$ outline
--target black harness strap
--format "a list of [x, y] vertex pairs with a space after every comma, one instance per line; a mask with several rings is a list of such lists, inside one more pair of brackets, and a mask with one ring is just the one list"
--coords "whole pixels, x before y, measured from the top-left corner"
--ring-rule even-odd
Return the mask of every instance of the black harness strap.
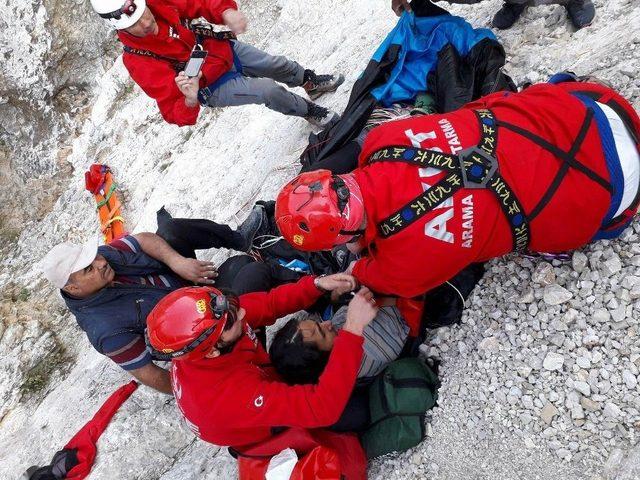
[[[568, 162], [563, 162], [552, 182], [550, 186], [538, 203], [533, 209], [527, 217], [530, 222], [544, 209], [558, 189], [561, 183], [571, 167]], [[594, 115], [592, 108], [587, 108], [587, 112], [579, 133], [568, 154], [570, 156], [574, 158], [582, 144], [591, 125]]]
[[123, 47], [124, 52], [140, 56], [144, 56], [168, 63], [173, 67], [176, 72], [182, 71], [185, 67], [187, 62], [178, 60], [174, 58], [163, 56], [147, 50], [133, 48], [125, 45]]
[[497, 121], [497, 125], [512, 131], [530, 140], [534, 143], [566, 162], [572, 167], [586, 175], [589, 178], [603, 187], [610, 193], [612, 193], [613, 189], [609, 182], [592, 170], [578, 161], [566, 152], [542, 138], [516, 125], [502, 121]]
[[380, 161], [396, 161], [423, 167], [431, 167], [451, 172], [447, 176], [378, 224], [378, 231], [383, 238], [387, 238], [399, 232], [427, 214], [462, 188], [474, 189], [487, 188], [495, 194], [511, 228], [513, 239], [514, 251], [525, 251], [529, 243], [530, 231], [524, 210], [509, 185], [499, 174], [497, 160], [494, 155], [497, 144], [496, 120], [491, 110], [475, 110], [481, 129], [481, 139], [479, 145], [463, 151], [457, 155], [443, 153], [438, 151], [399, 146], [390, 146], [374, 152], [370, 158], [369, 163]]
[[186, 22], [185, 27], [192, 31], [195, 35], [199, 37], [212, 38], [218, 40], [236, 40], [236, 36], [231, 30], [217, 31], [213, 30], [212, 25], [207, 23], [196, 23]]
[[[193, 32], [196, 37], [196, 44], [202, 44], [205, 38], [211, 38], [219, 40], [235, 40], [237, 36], [231, 31], [214, 31], [212, 25], [207, 23], [194, 23], [189, 20], [183, 20], [182, 25]], [[127, 53], [144, 56], [165, 62], [171, 64], [176, 72], [180, 72], [186, 67], [187, 61], [183, 61], [169, 57], [160, 55], [148, 50], [134, 48], [124, 45], [123, 50]]]

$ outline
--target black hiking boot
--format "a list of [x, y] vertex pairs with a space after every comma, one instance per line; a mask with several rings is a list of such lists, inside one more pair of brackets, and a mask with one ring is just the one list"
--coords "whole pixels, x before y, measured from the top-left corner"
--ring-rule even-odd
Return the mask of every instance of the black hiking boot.
[[314, 100], [327, 92], [333, 92], [343, 83], [345, 79], [343, 75], [338, 75], [338, 76], [327, 74], [318, 75], [312, 70], [307, 69], [304, 73], [303, 82], [302, 86], [307, 93], [310, 99]]
[[570, 20], [576, 29], [580, 29], [590, 25], [595, 17], [595, 8], [591, 0], [571, 0], [565, 7]]
[[492, 27], [499, 29], [508, 29], [518, 20], [526, 8], [526, 4], [520, 4], [504, 3], [503, 6], [495, 15], [492, 22]]
[[237, 250], [247, 252], [251, 250], [254, 239], [264, 220], [265, 213], [263, 205], [255, 205], [249, 215], [235, 231], [240, 234], [242, 238], [242, 243]]
[[304, 118], [311, 124], [315, 126], [320, 128], [324, 128], [333, 123], [337, 122], [339, 119], [339, 115], [336, 113], [326, 108], [312, 102], [307, 102], [308, 106], [308, 110], [307, 114]]

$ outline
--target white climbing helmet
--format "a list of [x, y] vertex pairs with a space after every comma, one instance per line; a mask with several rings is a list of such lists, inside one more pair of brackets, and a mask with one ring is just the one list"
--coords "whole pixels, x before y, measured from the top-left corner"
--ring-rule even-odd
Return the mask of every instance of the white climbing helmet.
[[93, 8], [100, 16], [108, 21], [111, 25], [117, 29], [125, 29], [135, 24], [142, 16], [146, 7], [146, 0], [91, 0], [91, 4]]

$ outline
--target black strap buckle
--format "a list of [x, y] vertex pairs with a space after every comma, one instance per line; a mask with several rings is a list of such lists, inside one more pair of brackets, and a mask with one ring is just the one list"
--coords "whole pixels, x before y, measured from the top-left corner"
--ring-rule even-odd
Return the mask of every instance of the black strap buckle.
[[462, 179], [464, 188], [471, 189], [481, 189], [486, 188], [489, 182], [498, 171], [498, 162], [496, 158], [477, 146], [475, 146], [464, 150], [458, 154]]

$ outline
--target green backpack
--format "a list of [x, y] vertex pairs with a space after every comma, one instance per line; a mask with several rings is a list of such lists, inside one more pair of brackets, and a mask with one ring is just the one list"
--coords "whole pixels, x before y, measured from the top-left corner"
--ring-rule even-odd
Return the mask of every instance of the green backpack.
[[390, 363], [371, 385], [369, 392], [369, 403], [372, 423], [362, 436], [361, 440], [368, 457], [372, 458], [395, 451], [403, 451], [415, 446], [425, 437], [425, 412], [435, 406], [437, 401], [437, 391], [440, 384], [437, 375], [419, 358], [404, 358]]

